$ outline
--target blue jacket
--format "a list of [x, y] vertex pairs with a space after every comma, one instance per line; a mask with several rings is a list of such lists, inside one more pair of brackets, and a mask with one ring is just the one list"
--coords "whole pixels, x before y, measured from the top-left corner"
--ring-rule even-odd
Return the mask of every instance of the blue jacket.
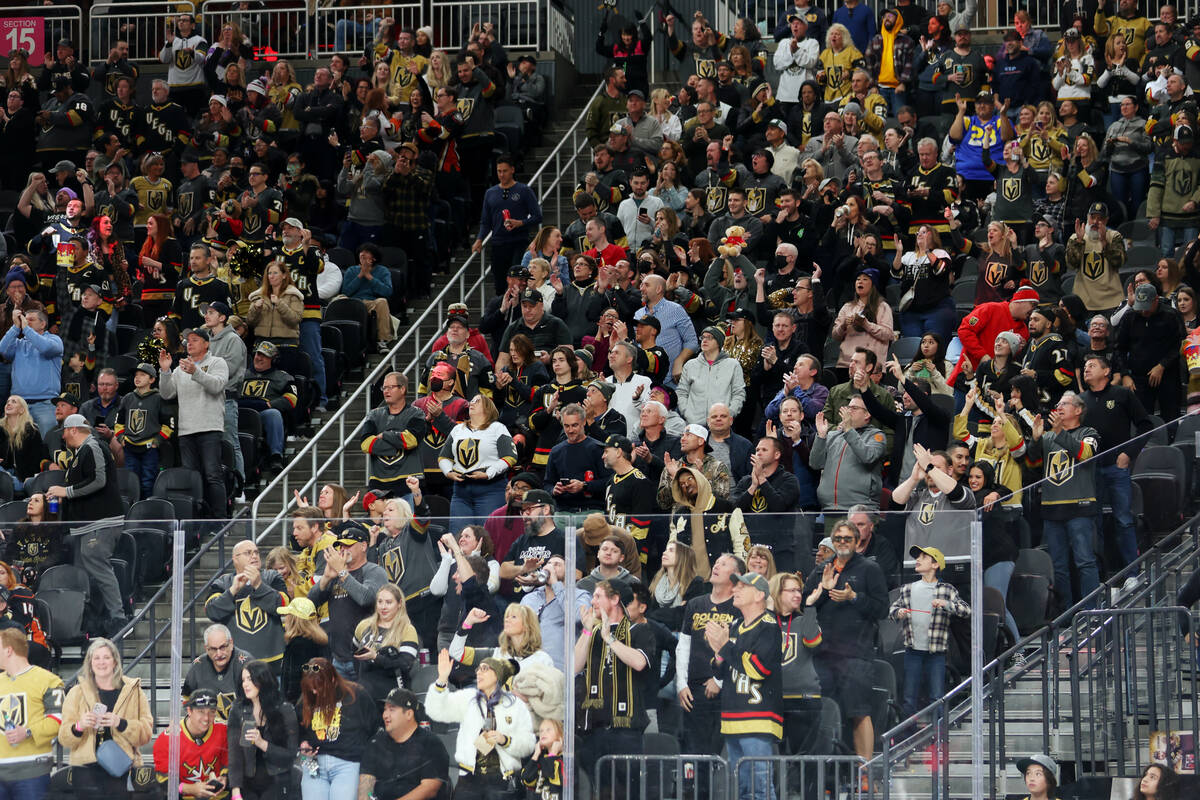
[[[532, 231], [536, 231], [541, 224], [543, 217], [542, 210], [535, 195], [527, 185], [518, 182], [506, 190], [496, 184], [486, 190], [482, 206], [478, 239], [483, 240], [491, 232], [493, 244], [525, 243], [529, 241]], [[504, 227], [503, 211], [508, 211], [511, 219], [521, 221], [525, 224], [510, 231]]]
[[1009, 108], [1014, 111], [1027, 104], [1035, 104], [1042, 98], [1042, 66], [1036, 57], [1026, 52], [1020, 52], [1015, 59], [1010, 59], [1005, 56], [998, 57], [995, 61], [993, 90], [1000, 99], [1010, 101]]
[[393, 290], [392, 277], [389, 269], [382, 265], [378, 265], [373, 269], [371, 279], [367, 280], [360, 278], [360, 267], [356, 265], [347, 270], [343, 279], [342, 289], [343, 293], [352, 298], [365, 301], [391, 297]]
[[865, 4], [861, 3], [853, 8], [843, 5], [833, 12], [832, 22], [844, 25], [850, 32], [855, 47], [861, 52], [865, 53], [872, 40], [878, 32], [875, 12]]
[[38, 334], [27, 326], [19, 329], [14, 324], [0, 340], [0, 355], [12, 362], [12, 391], [31, 403], [52, 398], [60, 394], [61, 370], [64, 347], [61, 339], [56, 335], [48, 333]]

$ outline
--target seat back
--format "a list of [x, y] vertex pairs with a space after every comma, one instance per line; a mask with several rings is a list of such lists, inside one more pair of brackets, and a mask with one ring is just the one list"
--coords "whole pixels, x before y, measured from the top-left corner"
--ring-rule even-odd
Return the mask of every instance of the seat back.
[[[1054, 574], [1053, 563], [1049, 554], [1046, 550], [1038, 549], [1020, 549], [1014, 568], [1014, 574], [1025, 574], [1042, 576], [1052, 583]], [[1010, 589], [1009, 595], [1013, 594]]]
[[142, 587], [140, 579], [140, 566], [137, 540], [127, 531], [122, 530], [114, 548], [112, 559], [122, 561], [127, 565], [128, 585], [129, 592], [123, 592], [123, 597], [133, 598], [140, 594]]
[[82, 627], [83, 623], [84, 610], [88, 600], [88, 593], [66, 588], [38, 589], [37, 600], [44, 604], [48, 613], [45, 622], [47, 636], [58, 646], [83, 642], [86, 638]]
[[912, 337], [903, 337], [896, 341], [893, 346], [893, 354], [896, 360], [902, 365], [906, 365], [912, 362], [916, 357], [919, 352], [922, 337], [916, 336]]
[[13, 500], [14, 494], [14, 488], [11, 480], [9, 480], [7, 476], [0, 476], [0, 502], [7, 502]]
[[168, 536], [172, 536], [177, 518], [175, 507], [163, 497], [153, 496], [133, 503], [126, 514], [126, 521], [135, 521], [139, 523], [138, 527], [149, 528], [154, 528], [161, 531]]
[[344, 270], [357, 263], [356, 257], [349, 249], [341, 247], [335, 247], [328, 250], [327, 253], [329, 260]]
[[25, 517], [27, 503], [23, 500], [11, 500], [0, 505], [0, 523], [13, 523], [19, 521]]
[[[199, 517], [198, 511], [203, 503], [204, 494], [202, 478], [199, 472], [185, 467], [175, 467], [161, 471], [155, 482], [152, 495], [166, 500], [175, 508], [174, 518], [182, 520], [191, 520]], [[211, 509], [212, 513], [218, 515], [223, 513], [224, 509]]]
[[141, 484], [140, 477], [134, 471], [124, 468], [120, 468], [117, 472], [119, 489], [126, 510], [141, 499]]
[[90, 590], [90, 582], [87, 572], [80, 567], [68, 564], [60, 564], [47, 568], [39, 578], [36, 590], [39, 595], [45, 589], [67, 589], [81, 592], [86, 596]]
[[32, 495], [38, 493], [43, 493], [51, 486], [65, 486], [65, 473], [61, 470], [46, 470], [31, 478], [26, 487], [27, 494]]
[[340, 319], [324, 321], [321, 325], [322, 330], [330, 327], [338, 329], [341, 334], [343, 345], [338, 352], [350, 367], [361, 367], [365, 362], [365, 358], [368, 341], [368, 334], [366, 326], [354, 320]]
[[1018, 573], [1013, 575], [1010, 581], [1007, 599], [1007, 610], [1012, 613], [1019, 632], [1022, 636], [1029, 635], [1045, 624], [1049, 614], [1052, 580], [1040, 574]]
[[171, 538], [160, 529], [147, 527], [128, 528], [123, 534], [132, 537], [136, 553], [137, 573], [136, 583], [143, 588], [160, 582], [169, 576], [171, 564]]
[[1170, 474], [1177, 476], [1182, 476], [1186, 473], [1187, 467], [1186, 459], [1182, 451], [1174, 447], [1158, 445], [1152, 445], [1143, 448], [1136, 459], [1131, 476]]

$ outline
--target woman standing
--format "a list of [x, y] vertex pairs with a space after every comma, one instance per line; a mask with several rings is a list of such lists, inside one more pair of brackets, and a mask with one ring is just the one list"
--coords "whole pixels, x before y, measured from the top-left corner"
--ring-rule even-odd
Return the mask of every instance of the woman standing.
[[674, 96], [664, 88], [657, 88], [651, 91], [650, 99], [651, 107], [650, 115], [658, 121], [662, 130], [664, 141], [678, 142], [682, 135], [682, 125], [679, 119], [671, 109]]
[[120, 240], [115, 237], [113, 220], [105, 215], [98, 215], [93, 220], [87, 234], [90, 260], [113, 279], [116, 296], [113, 303], [116, 309], [129, 300], [131, 292], [127, 260], [124, 246]]
[[[304, 669], [310, 661], [329, 658], [328, 634], [321, 626], [315, 605], [301, 594], [293, 597], [289, 604], [279, 610], [284, 630], [285, 647], [281, 667], [281, 685], [284, 697], [289, 703], [299, 703], [302, 695], [302, 681], [305, 674]], [[303, 576], [296, 574], [303, 581]]]
[[507, 471], [516, 465], [516, 453], [512, 438], [505, 426], [498, 421], [499, 414], [492, 400], [484, 395], [477, 395], [468, 402], [468, 420], [456, 425], [451, 431], [438, 457], [439, 468], [454, 484], [451, 500], [452, 524], [482, 523], [490, 513], [505, 503], [504, 493]]
[[1044, 183], [1051, 173], [1061, 171], [1064, 163], [1064, 150], [1068, 153], [1067, 146], [1067, 133], [1058, 120], [1054, 105], [1048, 101], [1042, 101], [1038, 106], [1032, 129], [1021, 141], [1022, 149], [1026, 159], [1037, 175], [1039, 183]]
[[872, 269], [860, 270], [854, 281], [854, 299], [844, 304], [840, 310], [832, 328], [831, 335], [840, 345], [836, 367], [840, 370], [846, 370], [856, 349], [862, 346], [876, 353], [879, 363], [885, 363], [888, 348], [894, 337], [893, 313], [878, 291], [872, 273], [878, 274]]
[[[1119, 110], [1119, 116], [1108, 128], [1101, 155], [1109, 163], [1111, 191], [1114, 199], [1123, 205], [1127, 217], [1131, 219], [1148, 193], [1149, 179], [1149, 157], [1153, 150], [1153, 144], [1145, 131], [1146, 120], [1139, 116], [1136, 96], [1125, 96], [1116, 105]], [[1110, 37], [1109, 42], [1123, 41], [1122, 37]]]
[[829, 26], [826, 35], [826, 48], [820, 53], [817, 80], [824, 89], [824, 100], [828, 103], [836, 103], [851, 92], [851, 81], [854, 64], [863, 61], [863, 54], [852, 44], [852, 38], [847, 28], [838, 22]]
[[[510, 365], [498, 371], [496, 378], [498, 396], [500, 400], [500, 420], [511, 433], [526, 440], [523, 444], [527, 447], [532, 445], [532, 438], [523, 435], [529, 432], [530, 417], [536, 406], [535, 399], [538, 389], [550, 381], [549, 374], [542, 362], [536, 358], [532, 343], [524, 334], [515, 334], [509, 342]], [[522, 464], [528, 460], [522, 457]]]
[[1182, 281], [1182, 271], [1178, 261], [1173, 258], [1161, 258], [1157, 263], [1155, 273], [1161, 286], [1160, 296], [1165, 303], [1178, 310], [1177, 300], [1180, 288], [1184, 285]]
[[391, 689], [412, 687], [411, 672], [418, 655], [419, 645], [417, 632], [408, 617], [403, 593], [397, 585], [388, 582], [377, 592], [374, 613], [359, 623], [355, 630], [353, 644], [355, 651], [354, 659], [358, 662], [358, 682], [382, 710], [384, 700]]
[[769, 580], [773, 578], [778, 572], [771, 549], [764, 545], [752, 545], [746, 555], [745, 563], [748, 571], [760, 574]]
[[982, 252], [986, 254], [980, 265], [980, 273], [976, 288], [975, 304], [1007, 300], [1017, 288], [1017, 283], [1024, 270], [1024, 259], [1023, 250], [1017, 246], [1017, 236], [1015, 231], [1002, 222], [994, 222], [987, 224], [987, 241], [981, 245]]
[[430, 584], [430, 591], [434, 596], [445, 597], [449, 586], [450, 577], [456, 566], [456, 554], [450, 545], [452, 541], [465, 556], [477, 555], [487, 563], [488, 571], [487, 587], [489, 592], [494, 593], [498, 591], [500, 584], [499, 563], [495, 558], [494, 547], [490, 534], [481, 525], [467, 525], [462, 530], [456, 540], [452, 540], [451, 534], [446, 534], [437, 542], [441, 558], [438, 569]]
[[[741, 365], [747, 398], [751, 397], [751, 384], [754, 368], [761, 359], [763, 341], [754, 324], [749, 309], [739, 306], [727, 312], [725, 317], [730, 329], [721, 348]], [[745, 403], [735, 420], [735, 428], [740, 435], [747, 436], [752, 432], [753, 424], [758, 408], [756, 403]]]
[[803, 592], [803, 582], [795, 573], [780, 573], [770, 580], [770, 594], [776, 622], [781, 631], [783, 660], [782, 664], [784, 736], [790, 754], [803, 755], [812, 751], [819, 728], [821, 709], [821, 687], [813, 662], [812, 650], [821, 643], [821, 631], [817, 618], [815, 605], [823, 590], [819, 584], [806, 598]]
[[1105, 45], [1105, 55], [1106, 69], [1096, 80], [1096, 86], [1104, 91], [1098, 98], [1102, 106], [1103, 117], [1106, 125], [1111, 125], [1118, 116], [1124, 116], [1120, 106], [1126, 98], [1133, 100], [1136, 106], [1140, 94], [1139, 89], [1141, 78], [1137, 61], [1128, 57], [1128, 45], [1123, 36], [1109, 36]]
[[650, 190], [651, 194], [663, 201], [665, 207], [656, 212], [655, 220], [656, 226], [656, 235], [661, 224], [658, 218], [665, 211], [670, 210], [676, 217], [674, 225], [675, 231], [668, 238], [673, 238], [679, 231], [679, 226], [677, 214], [683, 211], [688, 192], [688, 188], [679, 179], [678, 165], [673, 161], [663, 161], [658, 168], [658, 176], [655, 187]]
[[518, 779], [522, 760], [533, 752], [535, 743], [532, 720], [526, 704], [501, 688], [516, 672], [515, 664], [496, 658], [485, 659], [476, 669], [476, 686], [452, 692], [448, 691], [447, 684], [453, 665], [449, 652], [443, 649], [439, 652], [437, 680], [426, 697], [427, 711], [432, 720], [459, 724], [453, 757], [459, 765], [460, 773], [454, 796], [463, 800], [516, 800], [524, 794]]
[[505, 661], [514, 660], [520, 668], [514, 672], [519, 672], [532, 665], [554, 667], [553, 660], [542, 648], [542, 636], [537, 614], [531, 607], [512, 602], [505, 610], [503, 617], [503, 625], [496, 648], [472, 647], [466, 645], [469, 632], [474, 626], [487, 622], [491, 616], [479, 607], [470, 609], [449, 645], [449, 651], [452, 658], [466, 666], [478, 665], [490, 659]]
[[380, 723], [376, 705], [361, 687], [342, 678], [327, 658], [314, 658], [302, 666], [299, 750], [302, 759], [315, 759], [316, 769], [309, 767], [303, 770], [301, 786], [303, 798], [327, 798], [331, 800], [349, 800], [357, 796], [360, 761], [366, 746]]
[[648, 617], [667, 626], [670, 630], [678, 630], [682, 621], [683, 607], [688, 601], [706, 592], [706, 582], [697, 572], [696, 552], [692, 547], [677, 539], [671, 539], [664, 549], [661, 561], [661, 568], [651, 581], [648, 588], [652, 599], [652, 607], [647, 613]]
[[16, 212], [12, 217], [13, 230], [18, 242], [27, 242], [45, 229], [47, 220], [56, 210], [54, 196], [50, 193], [46, 175], [40, 172], [30, 172], [27, 182], [18, 200]]
[[1095, 203], [1104, 201], [1107, 197], [1108, 173], [1108, 165], [1099, 159], [1099, 153], [1095, 143], [1090, 135], [1083, 133], [1075, 140], [1074, 155], [1068, 171], [1067, 206], [1064, 216], [1064, 223], [1073, 230], [1075, 219], [1086, 222], [1088, 209]]
[[900, 281], [902, 296], [899, 304], [901, 316], [901, 332], [904, 337], [921, 336], [930, 331], [935, 332], [944, 341], [949, 341], [954, 334], [958, 324], [958, 316], [951, 294], [952, 273], [949, 254], [944, 250], [938, 233], [932, 226], [922, 225], [917, 231], [914, 250], [906, 252], [900, 240], [896, 240], [896, 253], [891, 271], [892, 278]]
[[135, 276], [142, 284], [141, 301], [145, 314], [157, 317], [167, 313], [174, 299], [174, 289], [179, 279], [183, 261], [182, 249], [174, 237], [170, 218], [165, 214], [159, 213], [151, 216], [147, 221], [147, 232], [138, 254]]
[[244, 665], [236, 703], [229, 708], [227, 726], [228, 780], [232, 800], [281, 800], [297, 787], [291, 787], [292, 770], [299, 739], [298, 722], [294, 706], [283, 698], [276, 678], [267, 664], [259, 660], [253, 660]]
[[293, 283], [289, 271], [281, 261], [275, 260], [268, 265], [264, 273], [261, 286], [250, 294], [250, 306], [246, 316], [246, 321], [257, 339], [270, 341], [278, 345], [298, 346], [299, 340], [300, 323], [304, 302], [303, 294]]
[[552, 350], [550, 365], [553, 377], [550, 381], [538, 387], [534, 398], [535, 410], [530, 414], [529, 423], [530, 429], [538, 434], [532, 464], [543, 471], [547, 463], [550, 450], [559, 440], [562, 430], [560, 422], [554, 412], [574, 403], [582, 404], [586, 398], [586, 390], [578, 377], [578, 368], [574, 349], [566, 345], [560, 345]]
[[108, 789], [114, 797], [126, 796], [126, 776], [112, 777], [97, 762], [97, 751], [108, 741], [114, 742], [136, 767], [142, 764], [140, 749], [150, 741], [154, 728], [154, 721], [147, 696], [141, 687], [140, 679], [123, 675], [119, 649], [109, 639], [97, 638], [91, 641], [85, 655], [78, 682], [67, 694], [62, 711], [62, 722], [58, 732], [58, 740], [69, 752], [68, 763], [73, 767], [84, 769], [89, 785]]

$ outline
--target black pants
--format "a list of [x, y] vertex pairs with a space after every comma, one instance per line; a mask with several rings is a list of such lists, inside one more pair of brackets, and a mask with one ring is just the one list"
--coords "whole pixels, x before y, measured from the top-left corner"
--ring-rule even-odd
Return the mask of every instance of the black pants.
[[604, 798], [624, 798], [627, 794], [625, 787], [637, 787], [639, 779], [637, 769], [629, 769], [620, 763], [613, 768], [606, 768], [603, 774], [597, 775], [597, 762], [603, 755], [640, 755], [643, 751], [643, 730], [605, 728], [581, 733], [577, 739], [577, 753], [580, 764], [591, 780], [595, 795]]
[[495, 243], [493, 238], [493, 242], [490, 246], [490, 269], [496, 294], [501, 295], [506, 291], [507, 287], [506, 279], [510, 268], [519, 265], [528, 246], [528, 241], [524, 240], [502, 243]]
[[224, 479], [221, 446], [223, 431], [208, 431], [179, 437], [180, 457], [182, 466], [198, 471], [202, 477], [205, 489], [205, 500], [210, 518], [218, 519], [224, 518], [227, 512], [227, 501]]
[[524, 795], [523, 788], [519, 782], [514, 779], [506, 779], [499, 775], [487, 775], [479, 776], [472, 774], [465, 774], [460, 776], [454, 789], [453, 796], [455, 800], [520, 800]]
[[1180, 385], [1175, 375], [1164, 373], [1163, 377], [1157, 387], [1151, 386], [1148, 376], [1133, 376], [1135, 387], [1134, 392], [1148, 413], [1153, 413], [1157, 404], [1159, 416], [1165, 421], [1170, 422], [1179, 416], [1181, 407], [1180, 394]]
[[194, 118], [207, 107], [210, 95], [208, 88], [204, 85], [184, 87], [171, 87], [169, 92], [171, 100], [177, 103], [185, 109], [190, 117]]

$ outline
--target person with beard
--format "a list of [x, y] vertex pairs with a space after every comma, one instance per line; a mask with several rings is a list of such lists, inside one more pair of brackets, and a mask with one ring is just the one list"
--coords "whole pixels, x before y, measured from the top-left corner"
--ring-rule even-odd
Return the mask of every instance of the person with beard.
[[[803, 82], [799, 89], [799, 101], [787, 111], [786, 126], [778, 124], [774, 126], [780, 129], [787, 142], [797, 148], [797, 163], [802, 163], [804, 159], [801, 154], [821, 126], [826, 108], [820, 86], [815, 80], [810, 79]], [[772, 137], [768, 135], [768, 142], [772, 144]]]
[[321, 395], [316, 411], [323, 412], [327, 403], [324, 359], [321, 352], [320, 326], [322, 317], [321, 304], [317, 286], [318, 277], [325, 267], [325, 262], [317, 248], [310, 245], [309, 235], [301, 221], [290, 215], [280, 225], [282, 251], [277, 255], [289, 272], [292, 282], [302, 293], [304, 304], [300, 322], [300, 347], [309, 356], [313, 372], [313, 383]]
[[676, 459], [668, 453], [663, 456], [664, 467], [658, 482], [657, 500], [660, 508], [671, 509], [674, 496], [672, 484], [679, 470], [684, 467], [691, 468], [702, 474], [708, 484], [713, 495], [723, 500], [728, 498], [732, 480], [728, 466], [712, 454], [712, 448], [709, 442], [709, 432], [703, 425], [693, 424], [687, 426], [679, 440], [681, 459]]
[[[543, 567], [549, 558], [555, 555], [562, 556], [565, 552], [565, 533], [555, 525], [554, 516], [557, 506], [552, 494], [537, 487], [525, 492], [525, 496], [512, 505], [520, 505], [525, 533], [515, 540], [508, 549], [507, 557], [500, 565], [501, 580], [513, 581], [517, 592], [527, 591], [541, 584], [534, 573]], [[526, 473], [527, 478], [534, 477]]]
[[[680, 748], [689, 753], [715, 755], [720, 753], [722, 744], [719, 734], [720, 697], [721, 687], [716, 677], [714, 662], [715, 655], [704, 634], [709, 621], [732, 626], [742, 619], [733, 602], [733, 584], [745, 570], [745, 565], [739, 558], [727, 552], [720, 555], [713, 563], [710, 578], [712, 588], [709, 594], [689, 600], [684, 608], [683, 621], [678, 634], [675, 685], [680, 705], [684, 713]], [[704, 791], [708, 772], [699, 769], [698, 790]]]
[[1121, 304], [1124, 294], [1119, 271], [1125, 264], [1126, 254], [1123, 236], [1118, 232], [1107, 228], [1108, 210], [1104, 203], [1096, 202], [1088, 210], [1086, 223], [1081, 220], [1075, 220], [1075, 232], [1067, 242], [1065, 259], [1067, 267], [1079, 272], [1073, 290], [1083, 301], [1089, 312], [1109, 312]]
[[[798, 480], [783, 460], [784, 448], [777, 438], [766, 436], [759, 440], [755, 452], [751, 457], [751, 473], [740, 480], [730, 494], [730, 502], [746, 514], [746, 526], [752, 542], [771, 546], [779, 570], [788, 571], [793, 568], [793, 533], [780, 515], [795, 511], [799, 500], [800, 490]], [[795, 521], [801, 525], [807, 522], [802, 516]]]
[[1061, 336], [1051, 331], [1055, 318], [1054, 313], [1045, 307], [1036, 307], [1027, 322], [1030, 338], [1021, 360], [1021, 374], [1033, 379], [1037, 384], [1040, 404], [1052, 407], [1056, 405], [1063, 392], [1076, 385], [1076, 372], [1066, 344]]

